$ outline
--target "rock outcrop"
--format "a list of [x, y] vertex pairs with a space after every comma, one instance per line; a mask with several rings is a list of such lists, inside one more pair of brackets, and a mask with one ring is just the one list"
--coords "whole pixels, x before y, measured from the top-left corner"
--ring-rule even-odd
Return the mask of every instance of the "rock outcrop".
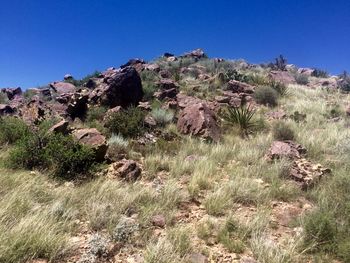
[[177, 126], [178, 130], [182, 133], [201, 137], [208, 140], [219, 141], [220, 137], [220, 131], [215, 114], [205, 103], [200, 102], [200, 103], [189, 105], [184, 108], [180, 113], [178, 119]]

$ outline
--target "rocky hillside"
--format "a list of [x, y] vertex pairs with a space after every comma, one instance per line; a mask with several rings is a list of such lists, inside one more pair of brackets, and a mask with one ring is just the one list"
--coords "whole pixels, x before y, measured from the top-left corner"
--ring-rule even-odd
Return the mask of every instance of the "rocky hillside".
[[118, 68], [110, 68], [103, 72], [96, 72], [78, 81], [69, 73], [62, 79], [34, 89], [2, 88], [0, 95], [0, 194], [0, 262], [76, 262], [83, 263], [112, 262], [163, 263], [180, 262], [203, 263], [208, 262], [273, 263], [296, 262], [350, 262], [350, 215], [349, 138], [350, 112], [349, 103], [350, 77], [346, 72], [340, 76], [331, 76], [321, 69], [301, 68], [288, 64], [282, 55], [272, 63], [257, 65], [240, 60], [211, 59], [200, 49], [178, 56], [168, 53], [149, 63], [141, 59], [132, 59]]

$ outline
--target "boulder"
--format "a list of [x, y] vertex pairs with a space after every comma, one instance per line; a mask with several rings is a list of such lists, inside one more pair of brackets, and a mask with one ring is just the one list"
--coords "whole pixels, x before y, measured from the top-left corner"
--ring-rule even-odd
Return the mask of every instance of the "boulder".
[[206, 58], [207, 56], [202, 49], [196, 49], [192, 51], [184, 54], [183, 57], [188, 57], [197, 59]]
[[44, 120], [47, 109], [45, 108], [45, 104], [40, 100], [33, 99], [22, 107], [20, 109], [20, 114], [25, 122], [29, 124], [37, 124]]
[[209, 263], [209, 261], [206, 256], [203, 255], [203, 254], [192, 252], [194, 253], [189, 254], [188, 258], [188, 262], [191, 263]]
[[228, 90], [233, 92], [234, 93], [245, 93], [250, 94], [254, 93], [255, 87], [246, 83], [234, 80], [230, 80], [227, 84], [227, 88]]
[[153, 71], [155, 72], [159, 72], [160, 70], [160, 66], [158, 64], [152, 63], [154, 64], [146, 64], [144, 67], [145, 70]]
[[73, 78], [74, 77], [70, 74], [65, 74], [64, 76], [64, 80], [72, 80]]
[[319, 164], [313, 164], [305, 159], [299, 159], [294, 161], [292, 167], [290, 171], [290, 177], [299, 184], [299, 185], [303, 190], [307, 190], [318, 182], [325, 176], [329, 175], [331, 172], [331, 170], [323, 167]]
[[287, 118], [287, 114], [282, 110], [277, 110], [279, 111], [274, 111], [268, 112], [265, 114], [268, 119], [271, 120], [279, 120]]
[[130, 59], [127, 63], [120, 66], [122, 69], [127, 67], [131, 67], [135, 68], [138, 73], [139, 71], [139, 73], [145, 69], [146, 62], [142, 59], [136, 58], [132, 59]]
[[129, 182], [133, 182], [140, 178], [142, 169], [141, 171], [140, 165], [136, 162], [132, 160], [128, 160], [124, 159], [123, 160], [111, 164], [107, 172], [107, 176], [111, 178], [120, 178], [124, 180]]
[[49, 130], [50, 133], [60, 133], [64, 134], [68, 133], [68, 128], [69, 122], [65, 120], [63, 120], [59, 122], [52, 126]]
[[54, 82], [49, 84], [50, 88], [56, 93], [59, 94], [70, 93], [74, 93], [76, 91], [76, 87], [72, 84], [67, 82]]
[[170, 57], [174, 57], [174, 54], [166, 52], [163, 54], [163, 57], [167, 58]]
[[188, 134], [202, 137], [202, 138], [211, 140], [215, 141], [219, 141], [220, 137], [220, 131], [215, 114], [205, 103], [199, 103], [195, 104], [192, 104], [185, 107], [180, 113], [178, 118], [177, 127], [180, 132], [184, 134]]
[[22, 95], [22, 91], [20, 87], [16, 87], [18, 88], [3, 88], [2, 87], [1, 92], [6, 94], [9, 100], [12, 100], [16, 98], [16, 97], [20, 97]]
[[73, 119], [77, 117], [81, 117], [85, 115], [86, 112], [88, 107], [87, 105], [89, 96], [87, 95], [89, 94], [75, 93], [74, 94], [70, 96], [68, 105], [66, 110], [69, 116]]
[[132, 105], [137, 106], [143, 97], [143, 93], [141, 79], [137, 71], [132, 67], [129, 66], [118, 70], [112, 69], [104, 73], [103, 74], [103, 79], [102, 83], [97, 86], [90, 94], [90, 102], [95, 103], [112, 108], [117, 106], [121, 106], [125, 108]]
[[268, 159], [273, 160], [283, 158], [293, 159], [292, 160], [301, 158], [301, 154], [302, 155], [306, 153], [306, 149], [301, 146], [301, 145], [289, 140], [285, 141], [274, 141], [268, 151], [266, 155]]
[[83, 128], [85, 129], [80, 129], [74, 130], [72, 134], [75, 139], [80, 143], [86, 145], [90, 147], [95, 151], [96, 159], [96, 160], [100, 161], [104, 160], [105, 155], [107, 150], [107, 144], [105, 136], [102, 135], [97, 129], [93, 128]]
[[289, 72], [285, 71], [271, 71], [269, 74], [269, 78], [274, 81], [282, 83], [286, 85], [291, 84], [296, 84], [296, 80], [295, 79]]
[[300, 74], [302, 74], [310, 77], [314, 73], [315, 69], [309, 68], [299, 68], [297, 72]]
[[4, 104], [0, 104], [0, 116], [12, 114], [15, 112], [15, 109], [10, 106], [11, 105]]
[[157, 227], [164, 228], [166, 224], [166, 220], [164, 216], [162, 215], [156, 215], [154, 216], [153, 216], [151, 220], [152, 224], [153, 225]]

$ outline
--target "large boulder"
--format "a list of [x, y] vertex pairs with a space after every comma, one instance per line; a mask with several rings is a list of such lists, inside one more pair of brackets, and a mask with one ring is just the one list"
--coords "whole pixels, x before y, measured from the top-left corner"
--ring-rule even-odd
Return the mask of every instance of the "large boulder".
[[96, 160], [100, 161], [104, 160], [105, 155], [108, 147], [107, 144], [105, 136], [102, 135], [97, 129], [93, 128], [88, 128], [84, 129], [80, 129], [74, 130], [72, 134], [75, 139], [80, 143], [88, 146], [92, 148], [95, 152], [96, 156]]
[[291, 84], [296, 84], [296, 80], [295, 79], [289, 72], [285, 71], [271, 71], [269, 74], [269, 78], [274, 81], [282, 83], [286, 85]]
[[154, 96], [159, 99], [161, 100], [166, 99], [175, 99], [178, 93], [178, 86], [173, 80], [169, 79], [161, 79], [160, 81], [156, 83], [157, 87], [158, 87], [158, 91], [154, 93]]
[[47, 110], [43, 101], [34, 99], [29, 102], [21, 107], [20, 110], [20, 114], [25, 122], [29, 124], [37, 124], [44, 120], [47, 113]]
[[190, 52], [186, 53], [185, 53], [183, 57], [188, 57], [197, 59], [206, 58], [207, 56], [203, 50], [201, 49], [196, 49]]
[[181, 111], [178, 119], [177, 126], [179, 131], [184, 134], [188, 134], [202, 137], [202, 138], [211, 140], [215, 141], [219, 141], [220, 137], [220, 131], [219, 127], [217, 123], [217, 119], [214, 113], [206, 104], [201, 102], [202, 103], [193, 104], [186, 107]]
[[137, 71], [132, 66], [128, 66], [121, 69], [111, 69], [104, 73], [103, 74], [103, 79], [102, 83], [97, 86], [90, 94], [90, 102], [98, 104], [112, 108], [118, 106], [127, 107], [131, 105], [136, 106], [142, 100], [143, 94], [141, 79]]
[[4, 104], [0, 104], [0, 116], [12, 114], [16, 111], [9, 105], [5, 104]]
[[283, 158], [287, 158], [292, 160], [301, 158], [302, 155], [306, 153], [306, 149], [299, 144], [296, 143], [292, 141], [286, 140], [288, 141], [274, 141], [268, 151], [266, 155], [267, 158], [271, 160], [279, 159]]
[[245, 93], [250, 94], [254, 93], [255, 87], [246, 83], [234, 80], [230, 80], [227, 84], [227, 90], [231, 91], [234, 93]]
[[16, 87], [18, 88], [3, 88], [2, 87], [1, 92], [6, 94], [9, 100], [12, 100], [22, 95], [22, 91], [20, 87]]
[[74, 93], [76, 91], [76, 87], [72, 84], [67, 82], [54, 82], [49, 84], [51, 89], [56, 93], [59, 94], [70, 93]]
[[142, 170], [141, 171], [140, 165], [136, 162], [132, 160], [128, 160], [124, 159], [118, 162], [112, 163], [108, 169], [107, 173], [107, 177], [112, 178], [119, 178], [129, 182], [133, 182], [140, 178]]

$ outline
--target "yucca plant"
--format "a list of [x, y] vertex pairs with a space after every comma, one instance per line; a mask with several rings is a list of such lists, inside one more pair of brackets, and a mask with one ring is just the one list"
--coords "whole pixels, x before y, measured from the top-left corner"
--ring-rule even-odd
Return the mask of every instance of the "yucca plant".
[[223, 119], [224, 123], [226, 123], [230, 125], [238, 125], [239, 128], [242, 133], [242, 135], [248, 135], [249, 133], [255, 125], [255, 122], [252, 120], [255, 113], [255, 109], [251, 106], [248, 106], [242, 105], [239, 107], [228, 107], [221, 112], [221, 118]]

